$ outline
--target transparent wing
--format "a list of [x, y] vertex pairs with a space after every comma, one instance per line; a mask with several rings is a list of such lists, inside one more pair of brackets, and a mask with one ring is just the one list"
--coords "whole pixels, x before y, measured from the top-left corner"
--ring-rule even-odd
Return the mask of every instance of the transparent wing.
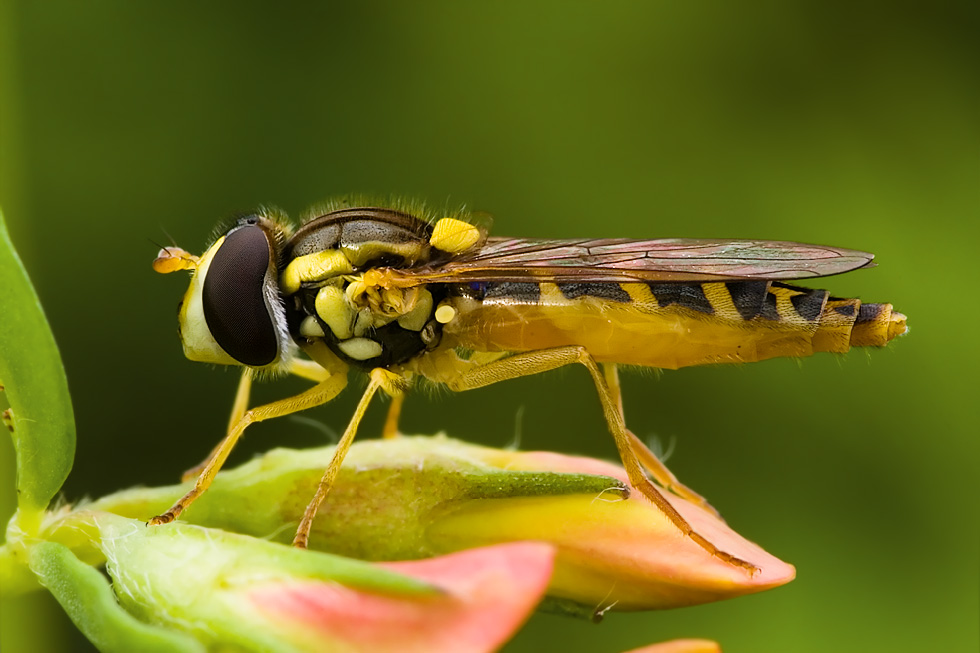
[[760, 279], [775, 280], [800, 279], [833, 275], [872, 265], [873, 254], [841, 248], [780, 241], [709, 239], [667, 239], [645, 240], [616, 239], [568, 240], [489, 238], [481, 248], [463, 254], [447, 262], [422, 268], [388, 271], [394, 277], [401, 277], [403, 285], [411, 285], [409, 278], [416, 283], [452, 283], [485, 281], [622, 282], [641, 281], [694, 282]]

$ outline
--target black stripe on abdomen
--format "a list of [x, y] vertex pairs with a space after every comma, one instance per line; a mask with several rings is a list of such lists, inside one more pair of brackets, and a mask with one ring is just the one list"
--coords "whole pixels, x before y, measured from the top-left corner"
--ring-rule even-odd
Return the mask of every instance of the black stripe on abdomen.
[[857, 324], [876, 321], [881, 313], [883, 308], [883, 304], [869, 304], [861, 303], [856, 320]]
[[827, 290], [796, 288], [806, 294], [794, 295], [790, 300], [796, 312], [803, 318], [808, 321], [815, 321], [819, 319], [822, 314], [829, 294]]
[[708, 314], [714, 313], [714, 309], [705, 295], [701, 285], [697, 284], [663, 283], [649, 283], [648, 285], [660, 308], [666, 307], [673, 304], [696, 311]]
[[619, 302], [630, 302], [632, 297], [617, 283], [558, 283], [557, 286], [565, 298], [570, 299], [575, 299], [583, 296], [587, 296]]
[[734, 305], [742, 319], [748, 321], [762, 314], [770, 284], [770, 281], [741, 281], [739, 282], [729, 282], [725, 284]]
[[540, 300], [541, 293], [539, 284], [535, 283], [519, 282], [487, 282], [484, 289], [484, 298], [509, 299], [525, 303], [538, 303]]

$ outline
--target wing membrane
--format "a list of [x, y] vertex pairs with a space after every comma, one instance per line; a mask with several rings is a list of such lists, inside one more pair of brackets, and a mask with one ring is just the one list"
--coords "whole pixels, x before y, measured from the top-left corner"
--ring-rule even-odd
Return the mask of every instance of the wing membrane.
[[419, 283], [448, 283], [486, 281], [619, 282], [643, 281], [694, 282], [763, 279], [782, 280], [829, 276], [872, 265], [873, 254], [849, 249], [780, 241], [743, 240], [679, 239], [637, 240], [623, 239], [567, 240], [490, 238], [483, 247], [436, 266], [414, 269], [389, 271], [395, 276], [411, 278]]

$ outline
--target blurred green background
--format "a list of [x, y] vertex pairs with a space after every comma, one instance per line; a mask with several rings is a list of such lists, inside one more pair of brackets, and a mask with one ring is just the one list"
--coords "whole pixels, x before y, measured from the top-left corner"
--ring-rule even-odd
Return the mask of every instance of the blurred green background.
[[[616, 651], [674, 637], [714, 637], [729, 651], [977, 651], [978, 642], [978, 464], [976, 247], [980, 201], [977, 2], [885, 4], [763, 1], [751, 3], [387, 2], [304, 5], [260, 3], [6, 2], [0, 6], [2, 205], [62, 350], [75, 403], [79, 440], [75, 468], [64, 490], [69, 501], [138, 484], [167, 484], [204, 456], [223, 432], [237, 375], [183, 360], [174, 315], [187, 278], [155, 276], [148, 265], [162, 241], [201, 251], [215, 222], [234, 211], [272, 202], [295, 215], [312, 202], [353, 191], [403, 194], [491, 211], [497, 235], [569, 237], [732, 236], [809, 241], [874, 251], [880, 267], [820, 283], [840, 295], [890, 302], [908, 315], [912, 333], [886, 350], [626, 377], [626, 417], [636, 433], [677, 443], [670, 464], [681, 479], [710, 498], [736, 529], [798, 567], [798, 580], [776, 591], [719, 604], [652, 614], [610, 614], [602, 625], [537, 614], [506, 650]], [[499, 446], [512, 441], [520, 407], [524, 447], [615, 457], [586, 373], [578, 368], [456, 396], [416, 397], [407, 403], [402, 428]], [[40, 594], [2, 606], [2, 650], [90, 651], [50, 597]], [[306, 424], [285, 419], [251, 428], [234, 461], [275, 446], [322, 444], [325, 435]], [[340, 430], [352, 411], [356, 392], [311, 415]], [[4, 520], [12, 510], [12, 450], [0, 444]], [[285, 381], [260, 387], [259, 400], [282, 396], [301, 386]], [[377, 435], [384, 410], [376, 405], [362, 434]]]

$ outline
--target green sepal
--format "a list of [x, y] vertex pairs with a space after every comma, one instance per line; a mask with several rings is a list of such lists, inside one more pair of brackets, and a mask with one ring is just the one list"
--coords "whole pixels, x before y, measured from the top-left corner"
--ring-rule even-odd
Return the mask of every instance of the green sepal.
[[20, 527], [29, 533], [36, 528], [40, 513], [60, 489], [71, 468], [75, 449], [75, 424], [66, 376], [55, 340], [25, 269], [14, 248], [0, 212], [0, 304], [3, 308], [3, 316], [0, 320], [0, 383], [4, 386], [11, 413], [10, 423], [16, 455], [16, 482]]
[[39, 542], [30, 549], [30, 568], [54, 596], [80, 631], [103, 653], [129, 653], [133, 651], [168, 653], [172, 652], [203, 653], [206, 649], [201, 643], [186, 634], [168, 630], [139, 621], [120, 606], [107, 580], [100, 572], [81, 561], [66, 547], [54, 542]]
[[605, 493], [611, 497], [626, 498], [631, 494], [627, 486], [617, 479], [590, 474], [555, 472], [500, 470], [475, 480], [462, 498], [471, 499], [490, 499], [541, 496], [558, 496], [572, 494], [598, 495]]
[[19, 595], [41, 589], [37, 577], [29, 570], [29, 551], [27, 547], [22, 546], [18, 543], [0, 545], [0, 600], [8, 600]]
[[334, 592], [341, 588], [422, 600], [441, 596], [442, 590], [426, 582], [374, 565], [329, 554], [303, 550], [250, 537], [178, 522], [161, 526], [147, 527], [144, 523], [104, 513], [90, 513], [101, 537], [99, 544], [107, 560], [106, 568], [121, 603], [130, 613], [148, 622], [186, 632], [210, 646], [222, 646], [230, 650], [267, 651], [296, 651], [296, 646], [282, 640], [276, 621], [265, 614], [254, 599], [254, 593], [305, 582], [321, 582], [328, 591]]
[[[379, 567], [370, 563], [316, 551], [310, 551], [242, 535], [180, 522], [148, 528], [143, 522], [105, 513], [91, 513], [98, 528], [101, 540], [99, 545], [109, 561], [109, 570], [118, 583], [126, 583], [119, 574], [125, 570], [145, 577], [165, 569], [177, 555], [186, 560], [184, 565], [201, 567], [201, 575], [211, 569], [222, 568], [222, 586], [234, 585], [240, 578], [249, 583], [255, 575], [266, 580], [300, 578], [333, 582], [358, 590], [404, 596], [432, 596], [442, 594], [440, 589], [423, 581]], [[213, 567], [206, 564], [208, 557], [215, 559]]]

